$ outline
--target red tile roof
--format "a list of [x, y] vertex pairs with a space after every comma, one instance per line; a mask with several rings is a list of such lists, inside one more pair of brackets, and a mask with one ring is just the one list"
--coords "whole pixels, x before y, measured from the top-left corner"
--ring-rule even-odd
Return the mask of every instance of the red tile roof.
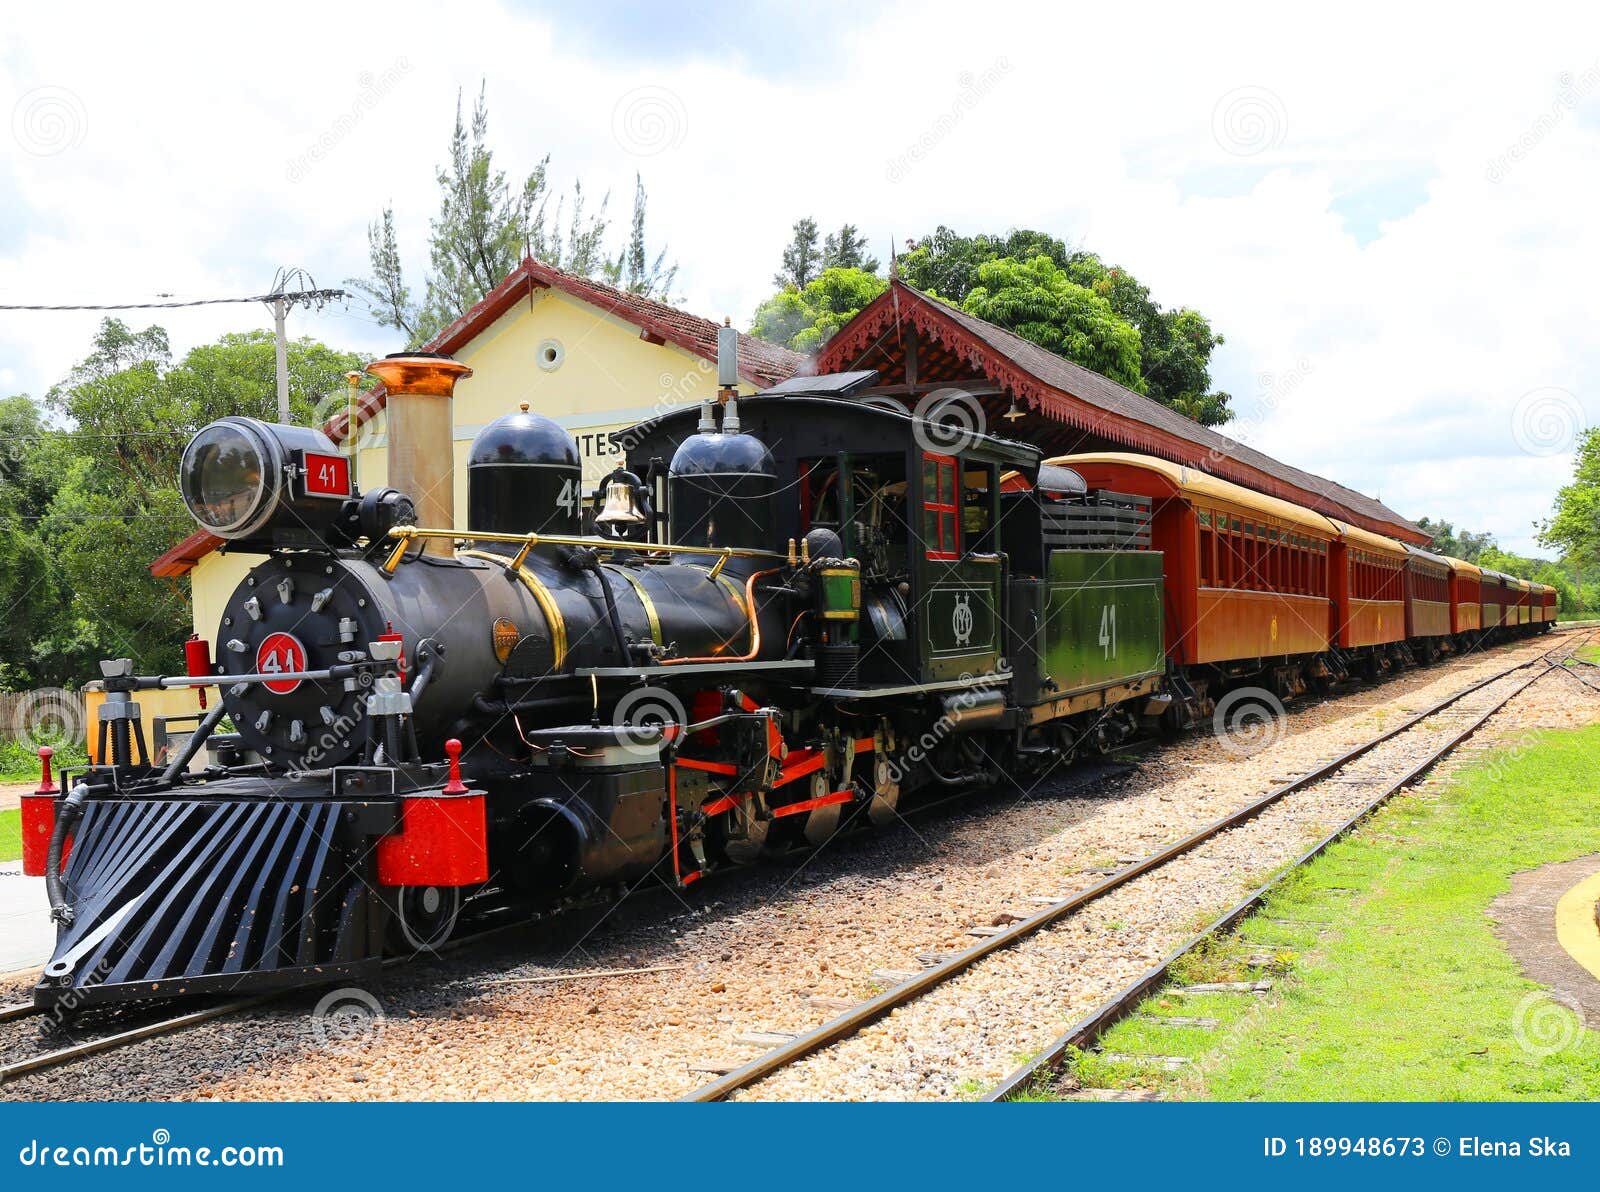
[[933, 299], [895, 279], [887, 291], [861, 311], [820, 351], [815, 369], [820, 375], [867, 366], [875, 352], [892, 351], [899, 323], [907, 323], [1030, 408], [1054, 420], [1090, 432], [1135, 451], [1167, 458], [1406, 542], [1427, 545], [1431, 538], [1408, 520], [1371, 497], [1282, 462], [1192, 420], [1165, 405], [1045, 349], [1005, 329]]
[[[454, 355], [534, 289], [556, 289], [640, 328], [641, 336], [657, 343], [669, 342], [708, 361], [716, 361], [717, 323], [664, 304], [527, 258], [490, 293], [420, 350]], [[740, 332], [738, 357], [740, 378], [761, 389], [795, 375], [809, 360], [803, 355]], [[151, 562], [150, 569], [155, 576], [179, 576], [188, 573], [198, 561], [223, 544], [221, 539], [199, 530]], [[384, 408], [385, 393], [380, 386], [363, 396], [357, 410], [357, 424], [364, 424]], [[329, 420], [324, 429], [336, 443], [345, 441], [347, 415], [340, 413]]]

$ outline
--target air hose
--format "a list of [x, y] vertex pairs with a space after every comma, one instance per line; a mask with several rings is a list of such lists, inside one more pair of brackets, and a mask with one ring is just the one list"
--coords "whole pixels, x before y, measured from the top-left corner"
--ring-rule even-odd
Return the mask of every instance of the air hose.
[[67, 839], [82, 813], [82, 805], [90, 792], [89, 786], [80, 782], [70, 790], [58, 810], [48, 848], [45, 874], [47, 895], [50, 905], [52, 921], [67, 925], [73, 921], [74, 915], [67, 898], [65, 885], [61, 875], [62, 859]]

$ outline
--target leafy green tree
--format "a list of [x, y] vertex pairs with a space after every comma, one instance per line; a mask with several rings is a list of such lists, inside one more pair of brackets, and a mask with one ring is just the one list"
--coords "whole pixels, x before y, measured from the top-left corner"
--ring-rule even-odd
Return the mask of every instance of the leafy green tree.
[[55, 683], [48, 659], [60, 648], [61, 640], [70, 634], [70, 627], [62, 624], [59, 616], [63, 594], [51, 562], [51, 556], [39, 535], [39, 523], [52, 498], [57, 481], [54, 460], [48, 446], [51, 436], [33, 399], [23, 394], [0, 401], [0, 608], [8, 631], [0, 637], [0, 689], [17, 690]]
[[1460, 559], [1476, 564], [1486, 551], [1497, 549], [1494, 537], [1489, 533], [1476, 533], [1463, 529], [1457, 531], [1450, 522], [1423, 517], [1416, 522], [1418, 527], [1433, 538], [1432, 550], [1436, 553]]
[[876, 275], [881, 263], [868, 253], [865, 239], [860, 235], [855, 225], [846, 223], [837, 233], [831, 233], [825, 237], [821, 261], [821, 269], [855, 269]]
[[1042, 255], [1025, 262], [1009, 258], [992, 259], [976, 268], [973, 284], [961, 304], [963, 310], [1007, 328], [1053, 352], [1092, 369], [1140, 393], [1146, 388], [1140, 372], [1140, 343], [1138, 330], [1115, 314], [1107, 300], [1092, 290], [1076, 283], [1048, 257]]
[[[100, 657], [128, 656], [151, 668], [177, 668], [191, 619], [187, 584], [150, 576], [146, 564], [195, 529], [177, 491], [177, 467], [187, 441], [203, 425], [223, 415], [240, 414], [272, 420], [276, 415], [274, 337], [264, 330], [233, 334], [192, 350], [175, 366], [160, 327], [134, 332], [116, 319], [105, 320], [88, 357], [47, 397], [47, 409], [65, 429], [40, 433], [54, 484], [37, 522], [37, 540], [46, 543], [60, 594], [59, 640], [46, 639], [47, 655], [35, 657], [36, 669], [78, 667], [74, 682], [92, 677], [92, 663]], [[346, 391], [345, 373], [361, 368], [364, 359], [303, 338], [288, 345], [292, 417], [302, 425], [319, 419]]]
[[1572, 480], [1558, 491], [1550, 517], [1538, 524], [1538, 537], [1541, 545], [1562, 552], [1562, 566], [1572, 578], [1575, 603], [1580, 610], [1584, 606], [1583, 583], [1589, 580], [1591, 593], [1600, 577], [1600, 428], [1589, 428], [1583, 432], [1577, 443]]
[[[1228, 393], [1212, 390], [1209, 365], [1213, 351], [1224, 342], [1203, 315], [1189, 307], [1163, 308], [1152, 299], [1149, 290], [1126, 270], [1105, 264], [1097, 255], [1071, 248], [1060, 239], [1032, 229], [1015, 229], [1003, 235], [962, 236], [942, 225], [930, 235], [913, 243], [898, 263], [899, 275], [909, 284], [978, 314], [967, 303], [968, 296], [979, 283], [979, 271], [990, 262], [1009, 259], [1029, 264], [1044, 256], [1073, 283], [1105, 299], [1113, 315], [1138, 331], [1138, 375], [1142, 383], [1129, 386], [1205, 425], [1220, 425], [1231, 418]], [[1074, 342], [1072, 327], [1064, 326], [1053, 335], [1040, 326], [1030, 305], [1022, 314], [1035, 333], [1005, 320], [1002, 312], [986, 317], [1047, 347], [1046, 339]], [[1080, 354], [1060, 352], [1093, 368]], [[1112, 377], [1127, 384], [1124, 376]]]
[[793, 226], [791, 240], [783, 251], [780, 271], [773, 277], [773, 283], [781, 289], [792, 287], [797, 290], [802, 290], [815, 279], [822, 266], [821, 254], [818, 249], [818, 228], [814, 219], [806, 217], [797, 220]]
[[1578, 440], [1572, 480], [1558, 491], [1550, 517], [1538, 525], [1540, 545], [1560, 550], [1566, 557], [1592, 562], [1600, 559], [1600, 428], [1591, 428], [1584, 431]]
[[814, 352], [863, 308], [887, 288], [887, 281], [861, 269], [835, 268], [825, 270], [803, 288], [788, 287], [758, 307], [751, 331], [757, 337], [806, 353]]

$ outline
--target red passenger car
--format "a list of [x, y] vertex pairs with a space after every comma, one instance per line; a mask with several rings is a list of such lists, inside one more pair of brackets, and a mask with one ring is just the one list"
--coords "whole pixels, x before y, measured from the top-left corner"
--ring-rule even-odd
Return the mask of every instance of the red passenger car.
[[1404, 583], [1405, 548], [1398, 542], [1330, 518], [1339, 535], [1333, 544], [1330, 593], [1334, 606], [1334, 642], [1342, 650], [1356, 652], [1362, 669], [1375, 673], [1388, 653], [1387, 647], [1404, 640], [1406, 627]]
[[1446, 558], [1407, 545], [1406, 553], [1404, 597], [1405, 601], [1405, 635], [1411, 640], [1414, 650], [1419, 650], [1428, 662], [1437, 656], [1444, 641], [1453, 633], [1450, 588], [1451, 564]]
[[[1333, 618], [1328, 596], [1330, 553], [1337, 532], [1327, 518], [1300, 507], [1165, 460], [1133, 454], [1099, 453], [1063, 457], [1047, 462], [1075, 470], [1090, 487], [1150, 497], [1153, 511], [1152, 545], [1166, 554], [1169, 657], [1185, 667], [1209, 665], [1225, 670], [1253, 669], [1232, 665], [1322, 653], [1327, 649]], [[1394, 624], [1402, 625], [1397, 603]]]
[[1480, 631], [1483, 625], [1481, 600], [1482, 572], [1476, 565], [1453, 557], [1445, 557], [1450, 567], [1449, 590], [1451, 633], [1458, 639], [1457, 645], [1464, 648], [1468, 644], [1467, 637]]

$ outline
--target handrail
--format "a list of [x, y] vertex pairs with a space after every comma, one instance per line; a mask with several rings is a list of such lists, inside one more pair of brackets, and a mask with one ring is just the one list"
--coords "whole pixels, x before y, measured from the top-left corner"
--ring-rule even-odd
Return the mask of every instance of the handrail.
[[679, 544], [641, 543], [572, 535], [515, 534], [478, 531], [397, 526], [389, 530], [387, 537], [397, 540], [396, 545], [382, 566], [384, 573], [392, 575], [414, 540], [443, 538], [521, 544], [522, 550], [517, 557], [518, 565], [532, 547], [544, 544], [581, 547], [614, 552], [649, 553], [685, 553], [720, 556], [723, 560], [734, 558], [786, 559], [785, 554], [748, 548], [704, 547]]

